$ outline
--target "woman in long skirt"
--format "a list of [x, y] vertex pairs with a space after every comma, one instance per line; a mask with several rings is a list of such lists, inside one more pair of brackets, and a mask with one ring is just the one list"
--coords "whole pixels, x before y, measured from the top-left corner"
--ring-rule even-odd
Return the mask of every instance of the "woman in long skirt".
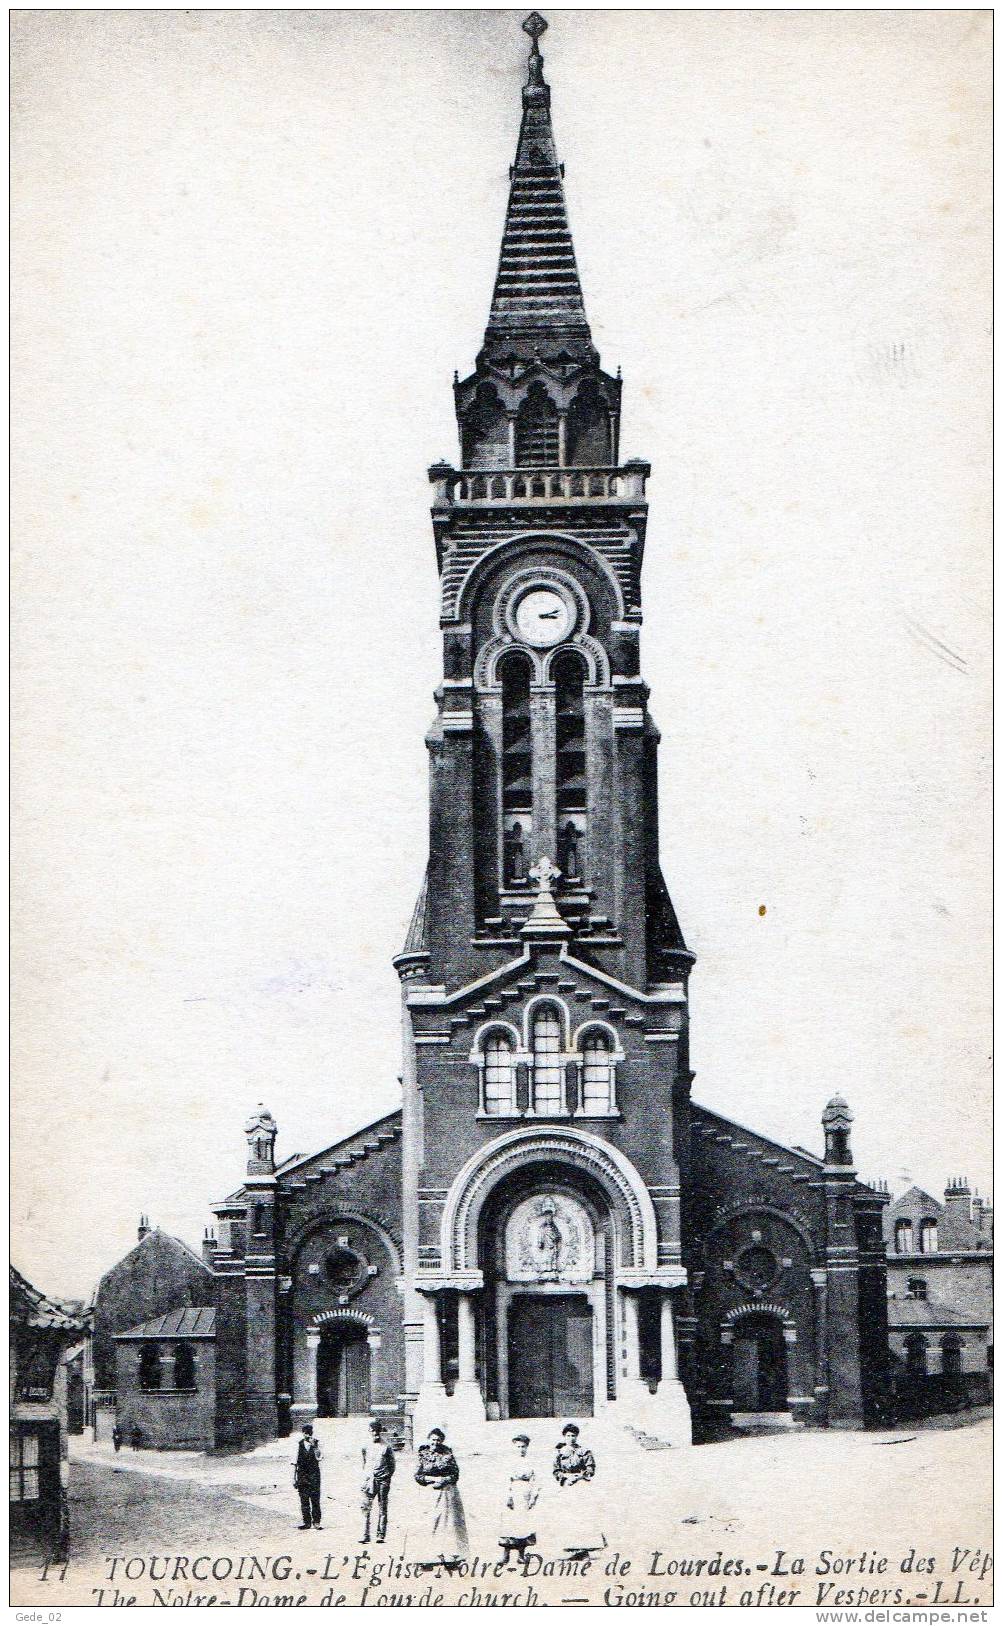
[[539, 1487], [535, 1472], [526, 1459], [530, 1441], [526, 1434], [517, 1434], [513, 1439], [516, 1455], [510, 1466], [509, 1479], [499, 1543], [502, 1547], [507, 1568], [514, 1553], [517, 1558], [522, 1557], [528, 1547], [536, 1543], [536, 1520], [533, 1513], [539, 1494]]
[[436, 1562], [454, 1562], [466, 1556], [469, 1550], [466, 1524], [462, 1501], [458, 1488], [459, 1468], [453, 1453], [446, 1443], [443, 1431], [437, 1428], [430, 1431], [427, 1443], [419, 1448], [419, 1465], [415, 1477], [417, 1484], [436, 1492], [430, 1532], [430, 1560]]
[[579, 1443], [580, 1430], [576, 1424], [570, 1423], [563, 1428], [561, 1442], [557, 1447], [553, 1470], [558, 1489], [552, 1508], [553, 1520], [560, 1545], [565, 1555], [572, 1557], [583, 1556], [601, 1549], [607, 1545], [594, 1483], [596, 1465], [593, 1453]]

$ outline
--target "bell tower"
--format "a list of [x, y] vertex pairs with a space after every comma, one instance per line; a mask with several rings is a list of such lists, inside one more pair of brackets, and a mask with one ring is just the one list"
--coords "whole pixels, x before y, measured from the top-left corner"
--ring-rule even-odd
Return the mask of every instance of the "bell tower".
[[523, 25], [532, 41], [499, 263], [485, 337], [472, 374], [454, 383], [461, 467], [439, 462], [431, 468], [433, 524], [440, 576], [444, 675], [430, 737], [431, 819], [426, 938], [439, 981], [469, 980], [511, 952], [530, 908], [532, 866], [545, 856], [560, 872], [554, 897], [577, 943], [595, 962], [639, 988], [685, 976], [691, 962], [661, 874], [657, 838], [657, 731], [647, 711], [648, 690], [640, 675], [641, 575], [647, 520], [647, 462], [619, 459], [621, 381], [602, 368], [589, 328], [566, 208], [540, 40], [548, 24], [534, 11]]
[[[548, 24], [534, 11], [523, 25], [531, 41], [499, 261], [484, 340], [470, 376], [453, 381], [460, 461], [430, 467], [444, 668], [430, 733], [429, 869], [398, 966], [404, 993], [403, 1153], [405, 1341], [416, 1428], [445, 1415], [452, 1431], [464, 1420], [617, 1408], [655, 1422], [674, 1441], [689, 1437], [689, 1411], [677, 1373], [672, 1295], [684, 1286], [681, 1188], [688, 1143], [687, 979], [692, 964], [658, 864], [657, 734], [640, 668], [641, 590], [649, 464], [620, 458], [621, 379], [604, 370], [592, 339], [572, 240], [540, 42]], [[545, 1332], [554, 1360], [547, 1380], [525, 1363], [525, 1348]], [[562, 1390], [554, 1374], [575, 1371], [576, 1383]]]

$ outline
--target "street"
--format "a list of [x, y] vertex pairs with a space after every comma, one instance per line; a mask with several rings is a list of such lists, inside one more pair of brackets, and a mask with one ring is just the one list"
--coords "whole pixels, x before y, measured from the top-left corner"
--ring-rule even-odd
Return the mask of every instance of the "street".
[[[508, 1426], [500, 1427], [496, 1447], [462, 1462], [461, 1483], [475, 1564], [468, 1575], [421, 1574], [418, 1560], [436, 1556], [427, 1549], [431, 1500], [414, 1482], [414, 1456], [402, 1453], [393, 1487], [388, 1545], [360, 1551], [358, 1428], [329, 1424], [325, 1442], [324, 1529], [302, 1533], [291, 1478], [291, 1442], [282, 1440], [236, 1457], [125, 1451], [118, 1457], [75, 1440], [71, 1472], [72, 1553], [65, 1575], [22, 1568], [13, 1571], [13, 1602], [38, 1604], [189, 1601], [316, 1601], [339, 1586], [347, 1602], [415, 1601], [426, 1588], [450, 1601], [507, 1587], [555, 1604], [571, 1597], [610, 1602], [807, 1604], [836, 1607], [903, 1603], [986, 1604], [993, 1595], [983, 1553], [990, 1543], [989, 1420], [982, 1418], [957, 1426], [871, 1433], [811, 1432], [770, 1435], [675, 1451], [649, 1451], [622, 1436], [604, 1435], [597, 1420], [593, 1439], [607, 1547], [589, 1566], [558, 1570], [559, 1551], [538, 1547], [525, 1571], [497, 1578], [498, 1533], [509, 1462]], [[547, 1499], [553, 1427], [533, 1426], [532, 1457]], [[176, 1555], [203, 1556], [201, 1567], [176, 1562]]]

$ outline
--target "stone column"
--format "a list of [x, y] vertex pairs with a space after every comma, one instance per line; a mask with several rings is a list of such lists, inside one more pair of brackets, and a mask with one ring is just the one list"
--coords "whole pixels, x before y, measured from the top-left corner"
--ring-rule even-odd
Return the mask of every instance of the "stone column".
[[815, 1371], [814, 1394], [817, 1418], [821, 1421], [827, 1420], [829, 1399], [827, 1276], [826, 1270], [820, 1268], [811, 1270], [814, 1298]]
[[559, 467], [564, 468], [567, 464], [567, 412], [559, 412], [558, 419], [558, 455]]
[[621, 1293], [624, 1319], [624, 1361], [623, 1376], [629, 1382], [640, 1382], [641, 1376], [640, 1362], [639, 1309], [636, 1295], [628, 1290]]
[[290, 1412], [294, 1424], [299, 1425], [316, 1417], [317, 1411], [317, 1369], [321, 1332], [319, 1328], [310, 1327], [304, 1333], [297, 1330], [294, 1336], [293, 1367], [293, 1397]]
[[452, 1434], [468, 1444], [474, 1443], [486, 1419], [486, 1410], [476, 1372], [476, 1300], [473, 1291], [459, 1291], [457, 1295], [458, 1339], [458, 1376], [454, 1391], [447, 1404], [447, 1416]]
[[432, 1385], [438, 1387], [442, 1385], [441, 1362], [441, 1340], [436, 1297], [430, 1293], [423, 1296], [423, 1363], [422, 1388]]
[[458, 1319], [458, 1357], [459, 1361], [458, 1380], [461, 1384], [476, 1382], [475, 1348], [475, 1312], [473, 1294], [466, 1292], [462, 1292], [457, 1295]]
[[678, 1381], [672, 1300], [669, 1292], [665, 1292], [662, 1297], [660, 1314], [661, 1383], [666, 1384]]

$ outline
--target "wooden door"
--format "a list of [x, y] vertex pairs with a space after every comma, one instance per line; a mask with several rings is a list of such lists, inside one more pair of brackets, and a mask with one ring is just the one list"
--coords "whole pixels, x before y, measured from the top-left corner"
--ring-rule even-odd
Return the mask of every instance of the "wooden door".
[[509, 1414], [514, 1417], [547, 1417], [592, 1415], [593, 1406], [592, 1311], [587, 1299], [578, 1295], [520, 1295], [512, 1301], [509, 1318]]
[[765, 1315], [745, 1318], [737, 1327], [733, 1350], [733, 1398], [736, 1411], [759, 1412], [787, 1411], [788, 1407], [787, 1396], [787, 1358], [782, 1326], [776, 1317]]
[[366, 1337], [362, 1335], [345, 1342], [342, 1348], [339, 1366], [339, 1416], [367, 1414], [370, 1406], [370, 1351]]

